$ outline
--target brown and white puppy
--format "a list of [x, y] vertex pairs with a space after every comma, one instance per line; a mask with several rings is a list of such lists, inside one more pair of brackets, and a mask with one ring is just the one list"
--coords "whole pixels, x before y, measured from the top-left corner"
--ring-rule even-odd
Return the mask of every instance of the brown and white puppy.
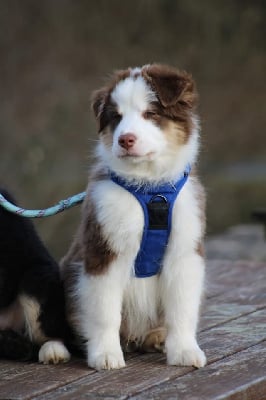
[[[195, 85], [190, 75], [167, 66], [154, 64], [116, 72], [108, 85], [94, 94], [92, 105], [99, 127], [99, 140], [96, 151], [97, 161], [91, 172], [79, 230], [69, 251], [62, 263], [70, 321], [78, 334], [85, 337], [88, 365], [97, 369], [111, 369], [124, 367], [125, 363], [120, 343], [120, 334], [124, 343], [133, 341], [144, 349], [154, 343], [154, 348], [160, 348], [165, 335], [165, 349], [168, 365], [193, 365], [200, 368], [205, 365], [206, 359], [196, 340], [196, 333], [205, 266], [202, 250], [202, 241], [205, 227], [204, 206], [204, 192], [196, 176], [194, 167], [198, 154], [199, 132], [198, 118], [195, 111], [197, 96]], [[135, 276], [134, 265], [141, 244], [144, 226], [144, 215], [141, 205], [131, 193], [111, 179], [113, 173], [129, 185], [141, 188], [159, 186], [163, 184], [173, 185], [183, 175], [188, 164], [193, 169], [176, 199], [173, 207], [171, 232], [159, 273], [150, 277], [140, 278]]]

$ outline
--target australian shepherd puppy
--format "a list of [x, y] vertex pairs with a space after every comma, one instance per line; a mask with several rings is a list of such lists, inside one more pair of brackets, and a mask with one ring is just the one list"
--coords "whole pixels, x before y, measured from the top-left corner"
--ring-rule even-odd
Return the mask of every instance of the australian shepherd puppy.
[[[65, 309], [64, 292], [58, 265], [48, 252], [39, 238], [31, 221], [27, 219], [10, 213], [0, 206], [0, 358], [27, 360], [38, 360], [46, 364], [64, 362], [71, 356], [62, 341], [70, 339], [70, 333], [65, 316]], [[14, 203], [14, 200], [8, 192], [0, 189], [1, 194], [8, 200]]]
[[[108, 84], [93, 95], [92, 105], [99, 128], [99, 140], [96, 151], [97, 161], [91, 172], [79, 230], [68, 253], [62, 261], [62, 265], [66, 288], [67, 305], [71, 323], [79, 335], [85, 339], [88, 365], [97, 369], [114, 369], [124, 367], [125, 363], [121, 343], [126, 347], [131, 343], [143, 350], [162, 349], [166, 352], [167, 364], [172, 365], [203, 367], [207, 361], [195, 338], [204, 277], [203, 237], [205, 226], [204, 206], [205, 198], [203, 189], [197, 178], [195, 167], [199, 144], [199, 125], [196, 111], [197, 95], [194, 83], [190, 75], [167, 66], [154, 64], [116, 72]], [[164, 229], [170, 234], [162, 245], [158, 242], [143, 244], [144, 238]], [[156, 254], [160, 246], [164, 249], [162, 254]], [[154, 213], [149, 210], [151, 204], [156, 207]], [[174, 201], [167, 197], [169, 193], [173, 193]], [[140, 192], [142, 199], [137, 199]]]

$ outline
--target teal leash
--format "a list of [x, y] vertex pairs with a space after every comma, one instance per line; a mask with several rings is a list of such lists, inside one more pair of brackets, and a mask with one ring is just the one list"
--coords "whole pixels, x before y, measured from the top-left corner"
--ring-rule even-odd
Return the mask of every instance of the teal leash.
[[8, 211], [15, 214], [19, 215], [23, 217], [32, 218], [40, 218], [52, 216], [61, 212], [62, 212], [83, 202], [86, 192], [82, 192], [72, 196], [64, 200], [60, 201], [55, 205], [45, 209], [29, 210], [16, 206], [5, 199], [3, 195], [0, 192], [0, 205]]

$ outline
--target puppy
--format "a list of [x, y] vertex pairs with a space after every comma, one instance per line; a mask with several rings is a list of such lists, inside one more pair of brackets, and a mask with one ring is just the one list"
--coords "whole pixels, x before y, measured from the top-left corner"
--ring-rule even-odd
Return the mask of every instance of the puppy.
[[[23, 360], [37, 359], [46, 364], [64, 362], [71, 357], [63, 343], [70, 335], [65, 316], [65, 307], [63, 286], [60, 277], [58, 264], [52, 258], [38, 237], [31, 221], [9, 212], [0, 206], [0, 327], [0, 358]], [[5, 198], [14, 203], [13, 199], [7, 191], [0, 190]]]
[[68, 253], [62, 261], [63, 274], [65, 282], [68, 313], [73, 328], [85, 339], [88, 365], [96, 370], [121, 368], [125, 366], [121, 343], [127, 346], [133, 343], [135, 347], [148, 351], [152, 348], [165, 351], [168, 365], [203, 367], [207, 359], [195, 340], [204, 276], [203, 238], [205, 227], [204, 207], [205, 201], [204, 191], [197, 178], [195, 167], [199, 144], [199, 125], [196, 113], [197, 94], [194, 83], [190, 75], [167, 66], [155, 64], [116, 72], [108, 84], [93, 95], [92, 106], [99, 128], [99, 140], [96, 151], [96, 162], [91, 172], [79, 230]]

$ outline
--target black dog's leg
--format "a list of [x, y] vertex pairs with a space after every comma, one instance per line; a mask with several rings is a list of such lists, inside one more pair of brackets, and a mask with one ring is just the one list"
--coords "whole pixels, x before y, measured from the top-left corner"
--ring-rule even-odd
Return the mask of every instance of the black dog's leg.
[[[62, 354], [68, 355], [61, 344], [68, 339], [70, 332], [65, 316], [65, 306], [63, 288], [60, 277], [59, 266], [51, 256], [39, 238], [33, 224], [30, 220], [11, 213], [5, 210], [0, 205], [0, 316], [1, 311], [5, 312], [12, 303], [17, 301], [22, 305], [23, 311], [27, 316], [25, 326], [25, 337], [11, 330], [5, 330], [4, 324], [1, 332], [3, 341], [0, 340], [0, 357], [13, 358], [23, 358], [23, 348], [27, 359], [30, 353], [35, 357], [36, 345], [40, 346], [49, 339], [53, 341], [50, 353], [54, 353], [58, 347], [58, 357], [54, 361], [49, 355], [49, 346], [45, 346], [44, 362], [55, 362], [64, 361]], [[0, 191], [7, 200], [16, 203], [9, 193], [0, 189]], [[17, 357], [15, 350], [21, 343], [21, 355]], [[11, 344], [13, 340], [14, 346], [10, 345], [4, 349], [4, 343]], [[30, 351], [30, 342], [33, 346]], [[7, 341], [10, 335], [10, 342]]]
[[12, 330], [0, 330], [0, 358], [7, 359], [22, 361], [37, 361], [38, 359], [39, 346], [31, 342], [27, 337]]

